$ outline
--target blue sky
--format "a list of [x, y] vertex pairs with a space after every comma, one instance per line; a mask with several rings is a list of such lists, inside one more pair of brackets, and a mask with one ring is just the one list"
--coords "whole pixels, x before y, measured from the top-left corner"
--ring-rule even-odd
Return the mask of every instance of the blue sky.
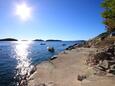
[[[103, 1], [101, 0], [0, 0], [0, 38], [5, 38], [10, 37], [20, 39], [26, 39], [30, 40], [35, 39], [44, 39], [44, 40], [48, 39], [52, 39], [71, 40], [79, 40], [81, 39], [86, 40], [96, 36], [97, 35], [105, 31], [105, 28], [103, 24], [102, 23], [103, 19], [101, 16], [102, 9], [100, 5], [100, 3]], [[28, 6], [32, 7], [31, 19], [29, 19], [26, 21], [22, 21], [19, 17], [14, 15], [15, 11], [15, 3], [19, 3], [20, 2], [25, 2]]]

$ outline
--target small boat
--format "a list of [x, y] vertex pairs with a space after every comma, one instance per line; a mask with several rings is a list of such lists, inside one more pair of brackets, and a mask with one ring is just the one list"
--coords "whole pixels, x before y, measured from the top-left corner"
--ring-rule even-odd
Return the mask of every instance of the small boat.
[[51, 52], [54, 52], [56, 50], [52, 47], [47, 47], [47, 50]]

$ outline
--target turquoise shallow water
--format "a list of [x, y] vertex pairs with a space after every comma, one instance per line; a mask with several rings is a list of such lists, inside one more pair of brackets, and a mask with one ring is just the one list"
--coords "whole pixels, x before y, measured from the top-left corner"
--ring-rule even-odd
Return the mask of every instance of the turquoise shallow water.
[[[28, 74], [29, 76], [29, 72], [34, 65], [38, 64], [43, 61], [47, 60], [52, 56], [56, 54], [57, 54], [62, 51], [69, 46], [79, 42], [71, 41], [54, 42], [46, 42], [30, 41], [25, 41], [9, 42], [7, 41], [3, 42], [4, 41], [0, 42], [0, 86], [18, 86], [18, 84], [16, 83], [18, 83], [20, 79], [19, 80], [19, 76], [24, 76], [22, 75]], [[47, 49], [47, 47], [53, 47], [55, 48], [55, 52], [49, 52]]]

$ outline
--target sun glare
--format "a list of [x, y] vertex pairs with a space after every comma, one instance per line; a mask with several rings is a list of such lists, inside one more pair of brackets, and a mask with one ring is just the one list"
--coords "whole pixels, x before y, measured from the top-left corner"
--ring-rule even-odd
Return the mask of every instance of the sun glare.
[[29, 72], [31, 67], [32, 67], [31, 63], [31, 59], [29, 58], [28, 57], [30, 45], [32, 44], [32, 42], [24, 41], [26, 42], [22, 41], [18, 41], [16, 46], [15, 47], [16, 56], [15, 56], [17, 61], [18, 61], [17, 67], [15, 67], [19, 70], [16, 72], [20, 75], [24, 75], [28, 72]]
[[23, 4], [17, 4], [16, 7], [16, 15], [20, 17], [22, 19], [20, 20], [26, 21], [31, 17], [32, 11], [32, 7], [30, 7], [25, 3], [21, 3]]

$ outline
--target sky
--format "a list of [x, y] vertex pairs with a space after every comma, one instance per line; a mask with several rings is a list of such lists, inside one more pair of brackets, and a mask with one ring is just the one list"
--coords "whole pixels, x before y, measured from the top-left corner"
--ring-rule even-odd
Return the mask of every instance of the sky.
[[101, 33], [105, 31], [105, 27], [102, 23], [103, 19], [100, 14], [104, 11], [103, 10], [100, 5], [100, 3], [104, 0], [0, 0], [0, 39], [3, 38], [15, 38], [20, 40], [25, 39], [29, 40], [38, 39], [45, 39], [43, 40], [51, 39], [70, 40], [87, 40], [96, 36]]

